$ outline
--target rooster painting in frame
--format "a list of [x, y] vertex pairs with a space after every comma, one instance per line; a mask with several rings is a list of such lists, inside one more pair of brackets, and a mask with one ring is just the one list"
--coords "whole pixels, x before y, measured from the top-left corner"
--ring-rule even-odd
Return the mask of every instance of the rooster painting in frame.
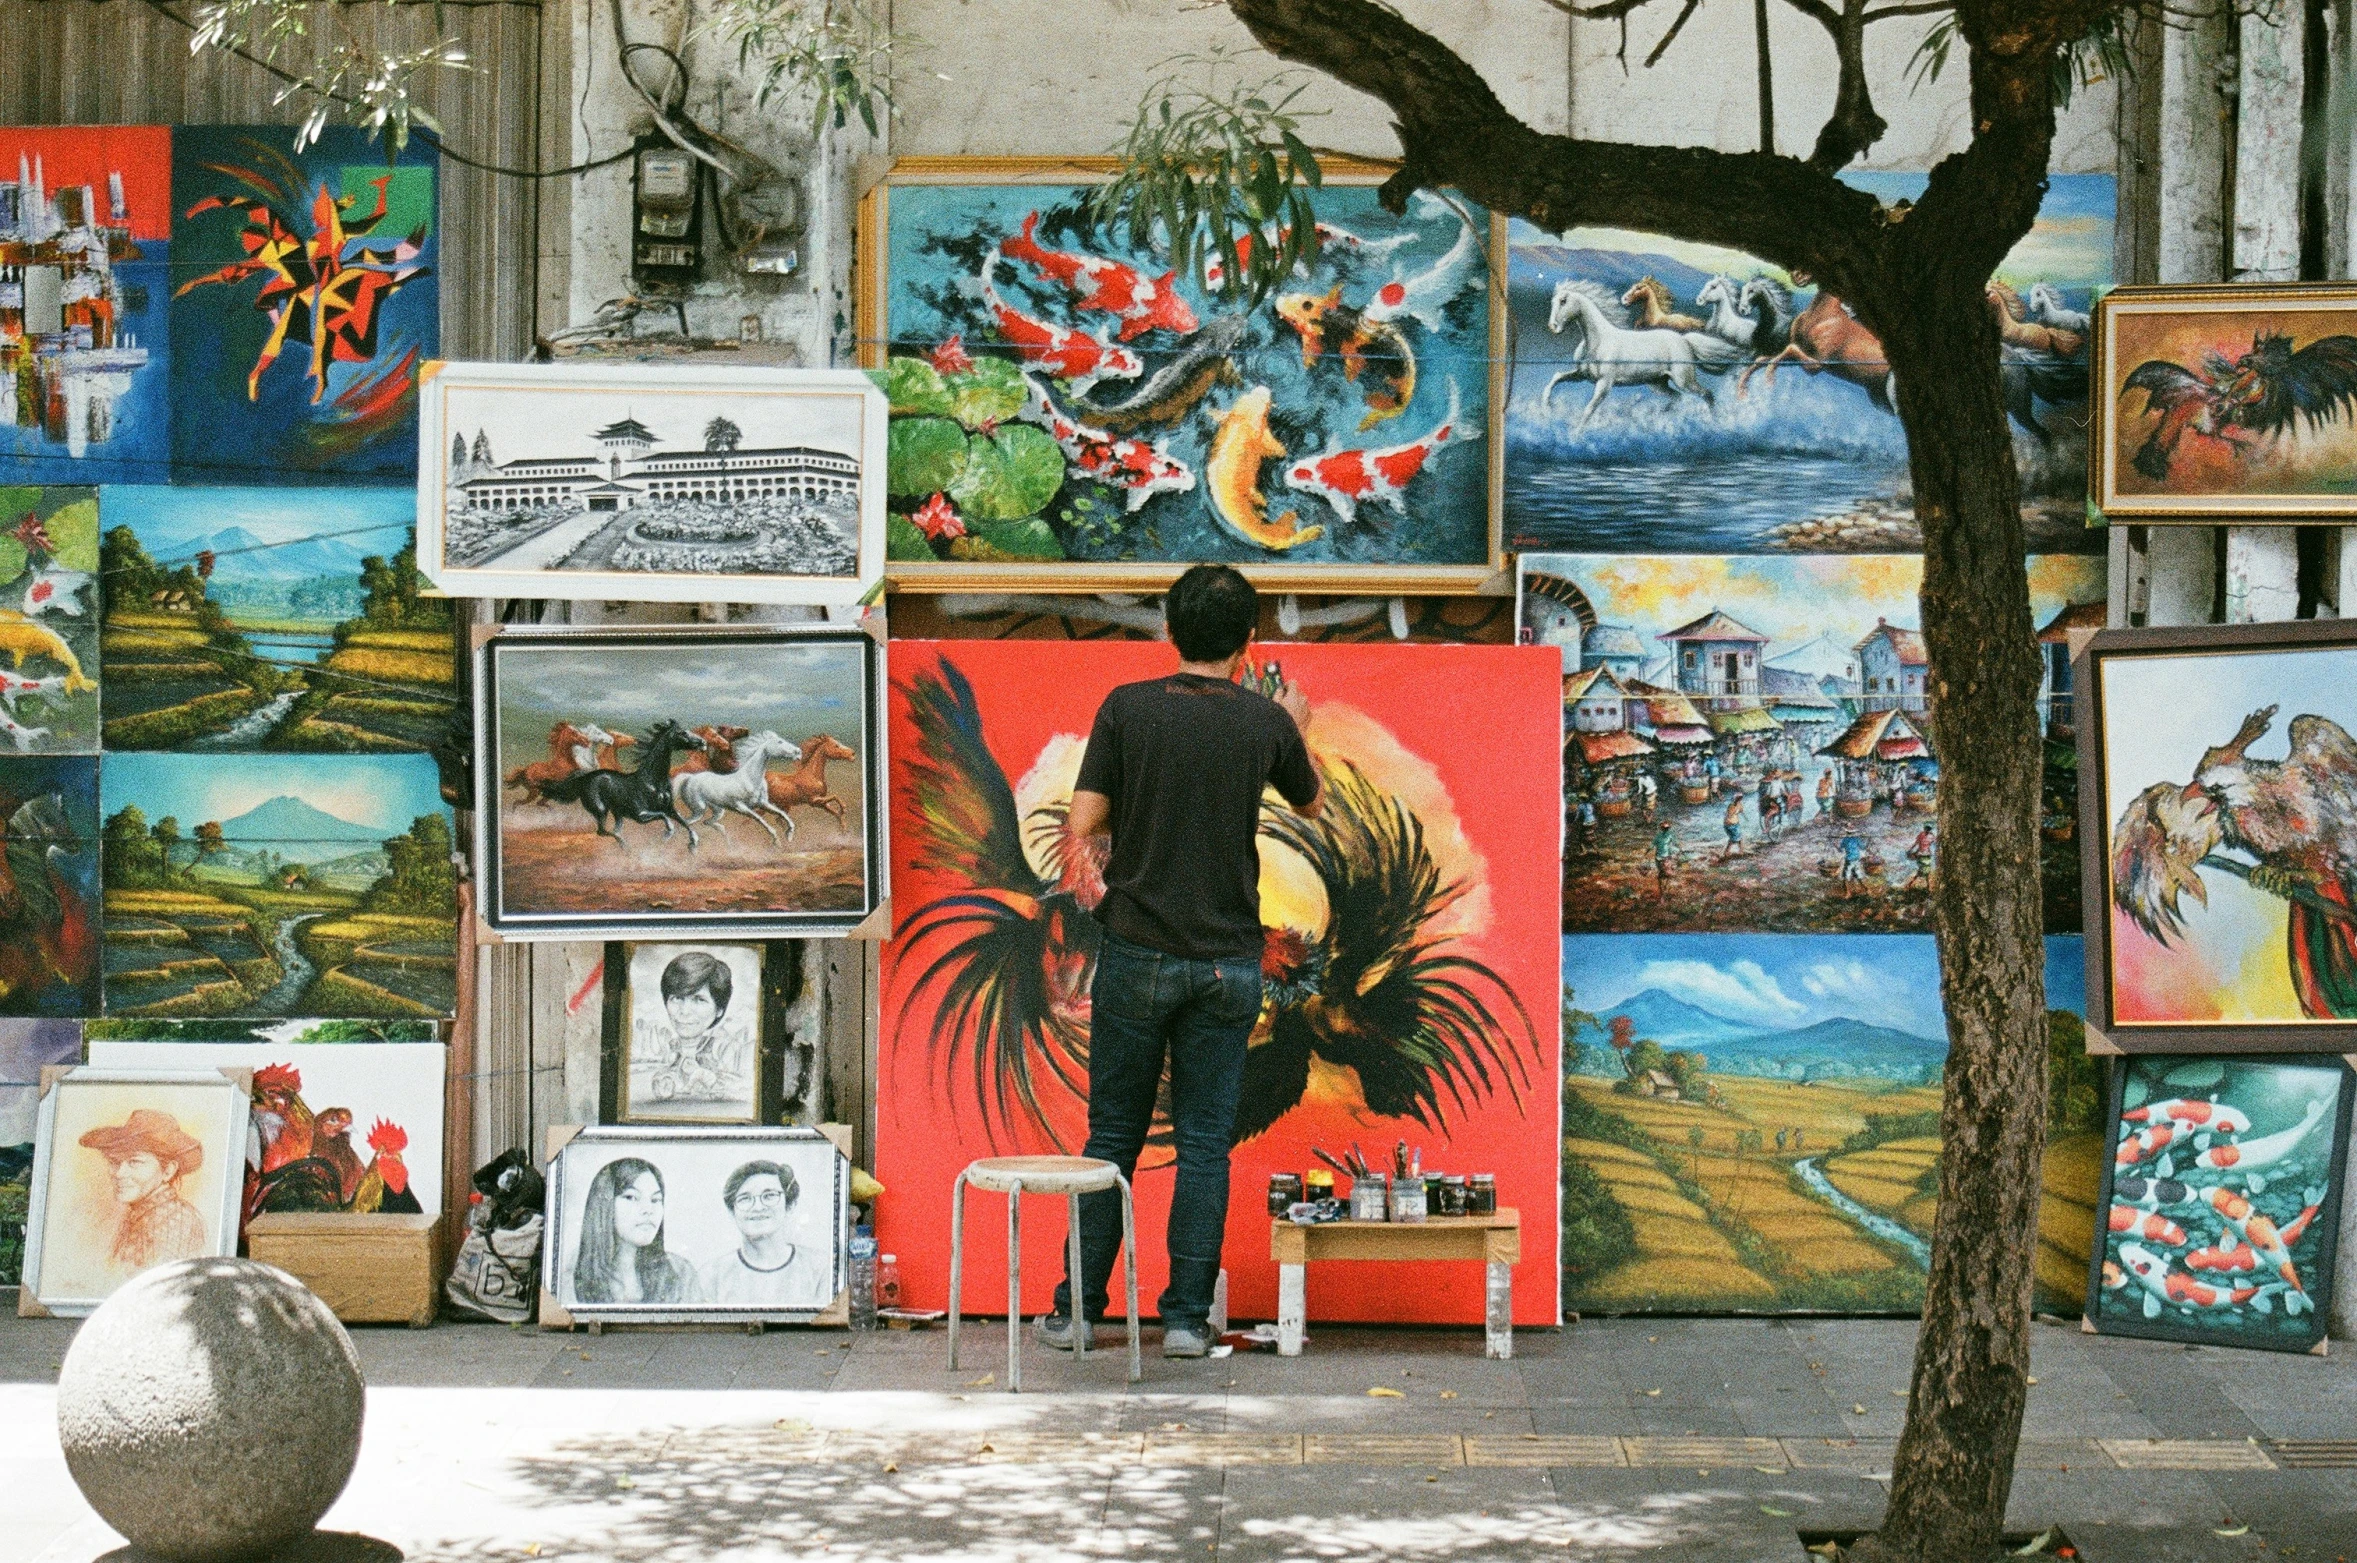
[[[1327, 796], [1314, 820], [1268, 802], [1260, 833], [1264, 992], [1238, 1112], [1226, 1249], [1234, 1309], [1274, 1314], [1275, 1282], [1258, 1195], [1270, 1172], [1296, 1172], [1351, 1145], [1420, 1148], [1425, 1169], [1496, 1174], [1500, 1205], [1520, 1211], [1524, 1260], [1552, 1263], [1560, 983], [1550, 922], [1560, 867], [1540, 859], [1559, 834], [1560, 667], [1541, 648], [1354, 646], [1257, 648], [1311, 699], [1307, 739]], [[1086, 1135], [1089, 992], [1098, 945], [1099, 866], [1062, 823], [1095, 708], [1112, 687], [1169, 671], [1170, 648], [1142, 643], [1008, 642], [896, 643], [890, 712], [899, 765], [892, 804], [895, 937], [887, 951], [880, 1039], [884, 1110], [878, 1129], [878, 1176], [942, 1188], [975, 1156], [1076, 1151]], [[1429, 1280], [1334, 1305], [1372, 1317], [1461, 1322], [1480, 1316], [1478, 1270], [1435, 1266]], [[936, 1305], [947, 1292], [948, 1210], [910, 1206], [886, 1214], [881, 1239], [903, 1256], [904, 1278], [919, 1305]], [[1170, 1199], [1168, 1125], [1159, 1121], [1136, 1180], [1141, 1228], [1159, 1224]], [[1516, 1269], [1516, 1321], [1552, 1323], [1558, 1302], [1552, 1278], [1526, 1263]], [[1042, 1223], [1025, 1277], [1027, 1307], [1045, 1307], [1061, 1233]], [[1159, 1254], [1147, 1254], [1140, 1288], [1159, 1286]], [[966, 1284], [992, 1287], [977, 1250]]]

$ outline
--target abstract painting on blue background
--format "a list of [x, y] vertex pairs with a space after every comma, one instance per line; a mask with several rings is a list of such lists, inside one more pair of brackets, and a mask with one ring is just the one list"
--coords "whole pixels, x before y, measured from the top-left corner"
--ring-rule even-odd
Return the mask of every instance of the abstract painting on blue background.
[[[1510, 224], [1508, 281], [1515, 353], [1506, 400], [1506, 547], [1629, 552], [1914, 551], [1918, 546], [1903, 432], [1892, 408], [1890, 374], [1879, 340], [1840, 300], [1773, 264], [1730, 249], [1605, 228], [1550, 235], [1518, 220]], [[2001, 372], [2033, 551], [2096, 551], [2101, 534], [2084, 528], [2088, 375], [2087, 310], [2110, 277], [2116, 188], [2112, 175], [2054, 175], [2036, 224], [1999, 267], [1986, 295], [2002, 341]], [[1922, 174], [1856, 172], [1843, 177], [1887, 204], [1922, 194]]]
[[1252, 308], [1202, 275], [1176, 276], [1166, 253], [1089, 220], [1085, 184], [896, 184], [891, 191], [882, 324], [888, 340], [882, 380], [892, 403], [890, 557], [899, 560], [1421, 565], [1484, 566], [1491, 558], [1488, 495], [1489, 222], [1482, 212], [1423, 195], [1400, 217], [1381, 210], [1372, 187], [1330, 184], [1316, 195], [1322, 251], [1267, 302]]
[[355, 128], [335, 127], [297, 154], [284, 127], [183, 127], [173, 132], [172, 452], [177, 480], [205, 482], [290, 483], [414, 479], [418, 371], [438, 350], [438, 251], [434, 152], [418, 142], [396, 155]]
[[164, 481], [171, 452], [168, 309], [171, 286], [171, 132], [167, 127], [0, 127], [0, 402], [0, 454], [13, 484], [56, 485]]

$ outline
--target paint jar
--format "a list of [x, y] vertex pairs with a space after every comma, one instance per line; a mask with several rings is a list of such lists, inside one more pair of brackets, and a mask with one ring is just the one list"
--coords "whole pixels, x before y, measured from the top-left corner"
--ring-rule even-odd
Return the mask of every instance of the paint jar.
[[1354, 1178], [1350, 1199], [1350, 1218], [1355, 1221], [1382, 1222], [1386, 1219], [1387, 1179], [1384, 1174], [1371, 1172]]
[[1302, 1202], [1305, 1194], [1303, 1179], [1298, 1173], [1279, 1172], [1270, 1174], [1266, 1201], [1268, 1213], [1273, 1216], [1284, 1216], [1293, 1204]]
[[1471, 1216], [1495, 1216], [1497, 1209], [1497, 1195], [1495, 1174], [1476, 1173], [1469, 1176], [1467, 1194], [1467, 1214]]
[[1421, 1176], [1424, 1195], [1427, 1215], [1444, 1214], [1442, 1193], [1445, 1174], [1435, 1171]]
[[1441, 1181], [1439, 1209], [1438, 1213], [1445, 1216], [1462, 1217], [1468, 1214], [1468, 1186], [1464, 1175], [1445, 1175]]
[[1401, 1182], [1392, 1192], [1389, 1215], [1392, 1222], [1419, 1223], [1426, 1221], [1428, 1204], [1424, 1182], [1419, 1179], [1409, 1179]]
[[1322, 1169], [1313, 1169], [1304, 1176], [1304, 1198], [1309, 1201], [1334, 1198], [1335, 1194], [1333, 1173]]

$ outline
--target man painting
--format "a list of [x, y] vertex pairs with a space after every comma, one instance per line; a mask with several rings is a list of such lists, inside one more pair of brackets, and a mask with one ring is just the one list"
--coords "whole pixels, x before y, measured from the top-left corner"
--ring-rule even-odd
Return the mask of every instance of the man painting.
[[722, 1200], [738, 1230], [740, 1241], [736, 1248], [704, 1264], [699, 1276], [702, 1298], [706, 1302], [766, 1308], [821, 1308], [832, 1299], [821, 1295], [827, 1279], [820, 1266], [799, 1261], [797, 1246], [786, 1239], [787, 1224], [799, 1196], [798, 1183], [790, 1169], [769, 1160], [754, 1160], [735, 1168], [722, 1187]]
[[143, 1108], [134, 1110], [124, 1124], [94, 1129], [80, 1136], [79, 1143], [107, 1159], [117, 1202], [123, 1209], [110, 1254], [111, 1267], [125, 1278], [154, 1265], [205, 1255], [211, 1246], [203, 1216], [181, 1196], [179, 1182], [202, 1166], [203, 1148], [169, 1113]]

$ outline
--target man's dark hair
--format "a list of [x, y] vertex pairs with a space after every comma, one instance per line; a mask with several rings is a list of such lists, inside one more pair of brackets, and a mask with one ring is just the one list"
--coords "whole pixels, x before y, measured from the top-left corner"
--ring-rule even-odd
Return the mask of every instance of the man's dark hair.
[[767, 1175], [777, 1178], [780, 1184], [784, 1207], [790, 1208], [797, 1202], [799, 1193], [798, 1182], [790, 1170], [775, 1162], [755, 1159], [736, 1168], [726, 1180], [722, 1191], [724, 1206], [733, 1210], [734, 1201], [745, 1182], [756, 1176]]
[[1244, 648], [1258, 620], [1257, 591], [1236, 569], [1225, 565], [1196, 565], [1185, 572], [1174, 584], [1165, 598], [1164, 613], [1170, 636], [1182, 659], [1189, 662], [1220, 662]]
[[667, 1001], [684, 997], [700, 991], [707, 991], [712, 999], [717, 1017], [726, 1013], [732, 999], [733, 979], [727, 964], [707, 952], [689, 951], [673, 959], [662, 972], [659, 984], [662, 997]]

